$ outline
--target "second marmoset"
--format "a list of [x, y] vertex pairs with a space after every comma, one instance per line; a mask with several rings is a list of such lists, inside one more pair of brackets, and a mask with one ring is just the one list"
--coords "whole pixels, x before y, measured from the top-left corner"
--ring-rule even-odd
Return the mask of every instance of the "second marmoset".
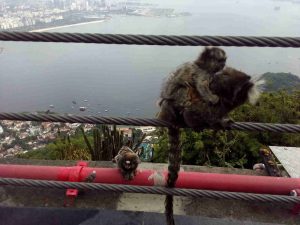
[[126, 146], [123, 146], [119, 151], [117, 156], [114, 159], [115, 163], [116, 162], [119, 169], [121, 173], [123, 178], [126, 180], [131, 180], [135, 177], [137, 170], [138, 165], [141, 162], [138, 156], [133, 150]]

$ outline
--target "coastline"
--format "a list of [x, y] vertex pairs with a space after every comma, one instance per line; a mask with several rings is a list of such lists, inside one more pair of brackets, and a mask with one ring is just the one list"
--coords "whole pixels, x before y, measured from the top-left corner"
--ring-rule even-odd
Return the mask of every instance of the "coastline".
[[53, 27], [38, 29], [32, 30], [28, 32], [42, 32], [51, 30], [64, 28], [68, 27], [72, 27], [77, 26], [89, 24], [98, 23], [104, 22], [107, 19], [100, 19], [102, 20], [97, 20], [88, 22], [74, 23], [76, 24], [65, 25]]

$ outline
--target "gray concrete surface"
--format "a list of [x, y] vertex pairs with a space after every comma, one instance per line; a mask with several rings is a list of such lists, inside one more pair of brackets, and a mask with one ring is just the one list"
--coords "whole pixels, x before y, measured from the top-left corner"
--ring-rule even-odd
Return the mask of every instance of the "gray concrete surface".
[[273, 153], [282, 165], [287, 172], [290, 177], [296, 178], [300, 178], [300, 147], [293, 147], [275, 146], [269, 146], [269, 147]]

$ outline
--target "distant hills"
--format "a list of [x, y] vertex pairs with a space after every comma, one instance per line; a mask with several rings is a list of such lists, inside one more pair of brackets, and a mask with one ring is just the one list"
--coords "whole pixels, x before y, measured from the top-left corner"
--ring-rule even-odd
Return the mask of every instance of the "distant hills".
[[264, 73], [260, 78], [265, 80], [265, 84], [263, 86], [263, 91], [268, 92], [274, 92], [285, 89], [283, 90], [291, 91], [296, 89], [300, 90], [300, 78], [296, 75], [289, 73], [275, 73], [267, 72], [269, 73]]

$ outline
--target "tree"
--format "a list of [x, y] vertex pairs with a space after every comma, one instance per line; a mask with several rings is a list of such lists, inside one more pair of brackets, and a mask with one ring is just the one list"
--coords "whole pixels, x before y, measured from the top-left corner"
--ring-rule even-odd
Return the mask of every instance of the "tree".
[[27, 153], [18, 155], [19, 158], [36, 159], [57, 160], [57, 159], [62, 160], [88, 160], [92, 159], [88, 151], [85, 146], [85, 141], [84, 143], [83, 137], [77, 136], [72, 137], [66, 136], [61, 136], [57, 138], [57, 140], [52, 143], [48, 144], [45, 146], [46, 147], [41, 149], [28, 151]]

